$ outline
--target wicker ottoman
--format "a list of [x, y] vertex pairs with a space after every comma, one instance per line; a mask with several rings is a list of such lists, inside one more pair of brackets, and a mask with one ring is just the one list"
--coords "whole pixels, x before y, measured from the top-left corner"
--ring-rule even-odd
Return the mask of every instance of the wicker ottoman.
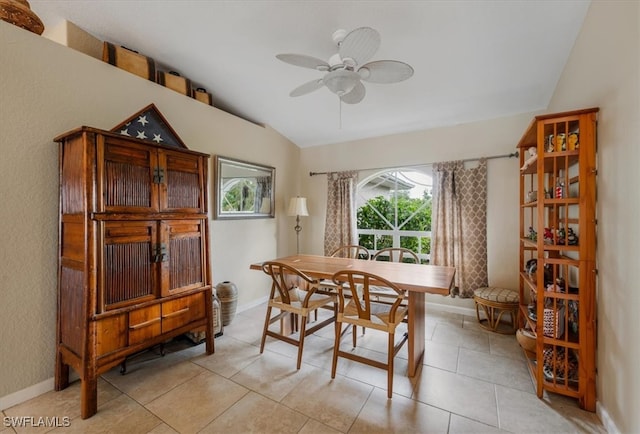
[[[477, 289], [474, 293], [474, 299], [477, 317], [480, 324], [485, 329], [496, 332], [506, 334], [512, 334], [516, 332], [517, 328], [518, 293], [516, 290], [494, 287], [485, 287]], [[479, 306], [483, 309], [486, 318], [480, 319]], [[510, 322], [504, 320], [503, 314], [508, 314], [510, 318]]]

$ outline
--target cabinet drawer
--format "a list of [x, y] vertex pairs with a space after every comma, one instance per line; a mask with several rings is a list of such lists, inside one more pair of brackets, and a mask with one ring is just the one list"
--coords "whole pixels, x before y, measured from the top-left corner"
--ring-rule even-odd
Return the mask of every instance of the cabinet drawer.
[[129, 345], [133, 345], [154, 337], [161, 334], [161, 311], [160, 304], [155, 305], [133, 311], [129, 313], [129, 325], [128, 329], [129, 341]]
[[162, 332], [165, 333], [197, 320], [205, 317], [205, 301], [204, 292], [202, 292], [162, 303]]
[[98, 357], [117, 350], [126, 346], [127, 344], [126, 339], [127, 337], [126, 314], [122, 314], [101, 319], [97, 321], [96, 326], [97, 330], [96, 343], [96, 350]]

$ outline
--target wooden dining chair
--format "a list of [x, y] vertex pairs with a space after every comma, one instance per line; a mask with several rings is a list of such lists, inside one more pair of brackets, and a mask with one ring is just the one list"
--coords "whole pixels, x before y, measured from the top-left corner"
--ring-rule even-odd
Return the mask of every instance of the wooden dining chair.
[[[339, 257], [346, 258], [355, 259], [370, 260], [370, 254], [367, 248], [359, 245], [343, 245], [332, 252], [329, 256], [332, 257]], [[334, 289], [337, 287], [330, 279], [321, 280], [320, 285], [327, 288]]]
[[[298, 347], [297, 369], [300, 369], [302, 358], [305, 337], [334, 322], [336, 318], [337, 308], [337, 294], [318, 293], [318, 281], [313, 279], [294, 267], [270, 260], [262, 265], [262, 270], [272, 278], [272, 284], [267, 309], [259, 353], [263, 353], [267, 335]], [[270, 325], [286, 317], [287, 315], [291, 315], [294, 322], [300, 319], [299, 326], [299, 335], [297, 340], [286, 334], [269, 329]], [[331, 306], [334, 315], [307, 329], [307, 320], [309, 313], [319, 308]], [[271, 317], [273, 308], [279, 309], [280, 313]]]
[[343, 245], [335, 250], [329, 255], [332, 257], [339, 257], [357, 259], [370, 260], [370, 254], [367, 248], [359, 245]]
[[[377, 261], [395, 262], [406, 263], [420, 264], [420, 260], [417, 254], [413, 251], [409, 249], [400, 247], [392, 247], [386, 248], [380, 250], [373, 255], [371, 259]], [[387, 287], [383, 287], [375, 286], [370, 289], [370, 293], [379, 300], [382, 299], [394, 299], [396, 295], [395, 291]]]
[[[388, 397], [392, 398], [394, 364], [394, 358], [409, 337], [408, 332], [403, 334], [396, 344], [395, 339], [395, 334], [397, 327], [407, 315], [408, 307], [402, 303], [404, 299], [406, 291], [389, 281], [383, 278], [371, 273], [349, 269], [336, 272], [332, 279], [338, 287], [338, 310], [335, 328], [335, 337], [331, 377], [335, 378], [338, 357], [344, 358], [386, 370], [388, 383], [387, 390]], [[340, 345], [343, 334], [342, 328], [343, 324], [365, 327], [387, 333], [388, 337], [387, 364], [358, 355], [350, 351], [341, 351]], [[390, 287], [396, 294], [396, 299], [391, 303], [382, 303], [372, 300], [370, 294], [371, 285]], [[347, 292], [351, 298], [345, 297]]]
[[417, 254], [413, 251], [409, 249], [400, 247], [392, 247], [388, 248], [384, 248], [378, 251], [372, 256], [372, 260], [380, 261], [395, 262], [399, 262], [420, 264], [420, 260]]
[[[354, 259], [369, 260], [370, 258], [370, 253], [366, 247], [359, 245], [343, 245], [332, 252], [329, 256], [332, 257], [338, 257]], [[335, 291], [338, 289], [332, 280], [328, 279], [324, 279], [320, 281], [320, 285], [323, 290]], [[356, 333], [357, 329], [354, 325], [353, 330], [353, 338], [354, 346], [355, 348], [357, 338]], [[365, 334], [366, 329], [363, 327], [363, 334]], [[317, 321], [317, 310], [315, 314]]]

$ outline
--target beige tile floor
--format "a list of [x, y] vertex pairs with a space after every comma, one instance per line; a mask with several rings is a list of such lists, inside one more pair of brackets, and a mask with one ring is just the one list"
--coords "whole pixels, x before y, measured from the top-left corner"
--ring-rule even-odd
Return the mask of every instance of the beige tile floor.
[[[238, 314], [215, 342], [216, 354], [205, 356], [203, 345], [191, 346], [182, 341], [169, 344], [164, 358], [150, 352], [129, 363], [124, 376], [116, 368], [101, 377], [98, 389], [98, 414], [86, 420], [80, 419], [79, 383], [75, 382], [64, 391], [47, 393], [3, 411], [2, 417], [69, 417], [68, 427], [48, 428], [0, 427], [0, 434], [36, 432], [121, 433], [369, 433], [490, 433], [501, 432], [524, 433], [605, 433], [604, 428], [595, 414], [580, 410], [573, 399], [551, 394], [541, 400], [536, 397], [523, 355], [514, 337], [491, 333], [480, 328], [473, 317], [439, 311], [432, 307], [427, 307], [425, 360], [419, 375], [414, 380], [407, 377], [406, 344], [397, 357], [393, 400], [386, 399], [386, 371], [342, 359], [338, 363], [338, 374], [333, 381], [330, 376], [333, 330], [330, 326], [307, 338], [301, 370], [295, 370], [296, 347], [268, 338], [264, 354], [258, 353], [265, 308], [260, 306]], [[357, 353], [385, 360], [386, 335], [367, 329], [365, 336], [359, 336]], [[348, 348], [352, 337], [344, 336], [344, 347]]]

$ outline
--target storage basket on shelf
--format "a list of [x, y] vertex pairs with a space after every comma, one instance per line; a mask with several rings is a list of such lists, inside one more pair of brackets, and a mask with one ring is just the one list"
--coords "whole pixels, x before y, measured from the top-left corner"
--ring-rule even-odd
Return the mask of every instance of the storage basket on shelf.
[[544, 335], [556, 338], [560, 338], [564, 334], [565, 318], [564, 311], [565, 313], [565, 307], [563, 306], [555, 311], [550, 308], [544, 308], [543, 331]]

